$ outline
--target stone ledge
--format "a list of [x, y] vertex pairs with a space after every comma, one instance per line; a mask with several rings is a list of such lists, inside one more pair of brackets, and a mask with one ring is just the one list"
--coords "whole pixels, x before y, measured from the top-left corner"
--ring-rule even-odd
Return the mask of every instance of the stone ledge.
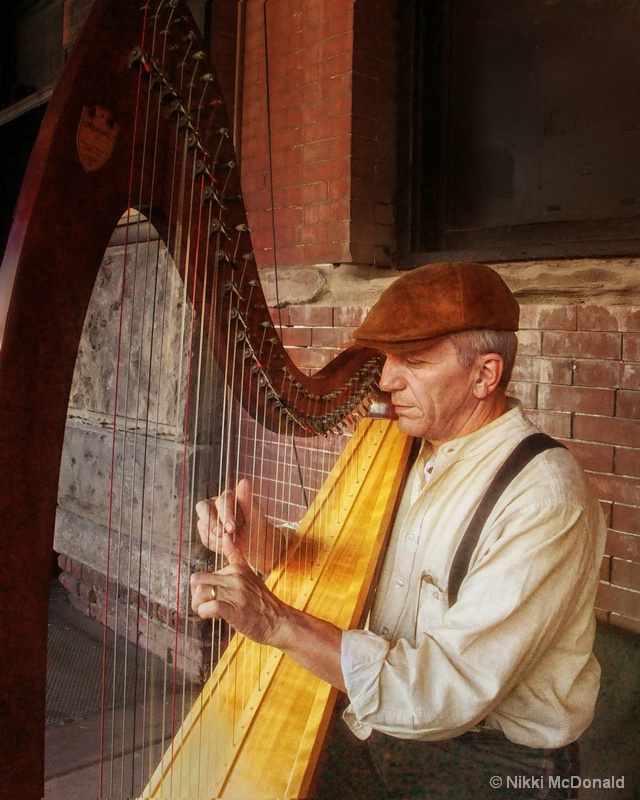
[[[565, 259], [489, 264], [499, 272], [516, 295], [521, 304], [563, 304], [632, 305], [640, 303], [640, 258], [613, 258], [609, 259]], [[398, 270], [351, 264], [319, 264], [315, 266], [288, 266], [278, 268], [279, 291], [276, 298], [275, 283], [272, 270], [261, 269], [261, 279], [269, 306], [282, 306], [311, 304], [323, 306], [370, 306], [376, 301], [382, 291], [403, 273]]]

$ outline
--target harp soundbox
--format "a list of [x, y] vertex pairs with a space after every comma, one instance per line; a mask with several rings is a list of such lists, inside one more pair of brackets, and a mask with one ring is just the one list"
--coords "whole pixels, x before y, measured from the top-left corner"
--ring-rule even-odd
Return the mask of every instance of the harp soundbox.
[[[331, 436], [365, 417], [381, 366], [378, 354], [353, 346], [317, 374], [308, 377], [291, 362], [275, 330], [260, 286], [223, 99], [203, 43], [186, 7], [178, 0], [97, 0], [51, 100], [29, 164], [0, 273], [0, 501], [3, 677], [0, 686], [3, 727], [1, 797], [42, 797], [48, 597], [60, 467], [70, 389], [85, 317], [105, 249], [122, 215], [149, 222], [159, 232], [178, 271], [189, 311], [185, 349], [191, 366], [205, 348], [217, 366], [211, 371], [225, 423], [236, 425], [243, 412], [225, 410], [233, 397], [264, 430], [284, 439]], [[234, 636], [218, 659], [212, 674], [157, 767], [143, 783], [142, 795], [157, 797], [303, 797], [309, 789], [335, 693], [281, 655]], [[363, 420], [300, 526], [296, 545], [268, 579], [273, 589], [290, 602], [345, 627], [359, 624], [366, 612], [378, 561], [401, 484], [410, 443], [386, 422]], [[196, 411], [208, 401], [200, 395], [190, 366], [183, 382], [196, 410], [182, 415], [185, 444], [193, 431]], [[228, 452], [239, 444], [229, 426], [221, 437]], [[180, 517], [186, 542], [194, 539], [192, 519]], [[188, 598], [180, 597], [176, 613], [188, 614]], [[243, 691], [228, 678], [243, 675]], [[89, 795], [102, 794], [102, 788], [87, 787]]]

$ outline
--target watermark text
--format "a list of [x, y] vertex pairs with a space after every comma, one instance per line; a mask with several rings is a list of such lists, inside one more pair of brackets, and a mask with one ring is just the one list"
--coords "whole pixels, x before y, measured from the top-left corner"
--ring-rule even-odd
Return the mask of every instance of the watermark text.
[[532, 789], [604, 789], [625, 789], [625, 776], [592, 777], [572, 776], [543, 776], [539, 777], [518, 775], [516, 776], [492, 776], [489, 781], [491, 788]]

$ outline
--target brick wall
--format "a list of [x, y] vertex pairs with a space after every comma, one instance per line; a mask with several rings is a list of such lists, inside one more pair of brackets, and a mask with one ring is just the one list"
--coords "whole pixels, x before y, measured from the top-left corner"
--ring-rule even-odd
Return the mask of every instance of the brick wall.
[[275, 226], [278, 261], [282, 266], [350, 262], [389, 265], [393, 238], [392, 202], [395, 182], [395, 145], [393, 96], [395, 86], [393, 5], [376, 0], [366, 4], [355, 4], [350, 0], [277, 0], [267, 4], [247, 3], [243, 85], [241, 161], [243, 187], [258, 262], [262, 267], [273, 264], [273, 230]]
[[[564, 442], [586, 470], [603, 506], [609, 527], [606, 555], [603, 561], [597, 613], [601, 620], [640, 632], [640, 307], [634, 306], [531, 305], [522, 307], [519, 352], [510, 392], [521, 400], [534, 422], [543, 430]], [[281, 309], [282, 337], [293, 359], [301, 369], [312, 372], [325, 365], [349, 342], [351, 333], [364, 317], [367, 309], [304, 306]], [[278, 316], [275, 310], [272, 314], [277, 324]]]

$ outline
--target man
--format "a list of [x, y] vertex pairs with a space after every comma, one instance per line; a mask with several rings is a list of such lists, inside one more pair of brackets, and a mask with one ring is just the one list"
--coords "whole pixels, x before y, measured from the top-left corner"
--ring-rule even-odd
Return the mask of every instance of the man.
[[[221, 617], [254, 640], [276, 646], [347, 695], [349, 702], [343, 717], [353, 735], [337, 734], [323, 797], [495, 798], [500, 784], [510, 797], [569, 798], [570, 775], [576, 771], [576, 740], [592, 721], [601, 672], [592, 652], [595, 627], [593, 608], [606, 532], [602, 512], [581, 470], [565, 448], [555, 447], [538, 454], [511, 480], [490, 509], [456, 594], [451, 596], [452, 566], [458, 547], [489, 484], [515, 447], [536, 430], [505, 392], [515, 357], [519, 307], [499, 275], [484, 264], [444, 264], [425, 266], [400, 277], [383, 294], [353, 338], [386, 354], [379, 387], [390, 395], [401, 431], [425, 440], [402, 497], [366, 631], [346, 631], [283, 604], [267, 590], [244, 558], [242, 516], [259, 521], [265, 537], [279, 536], [251, 505], [247, 484], [199, 506], [201, 536], [206, 545], [224, 552], [229, 565], [217, 573], [193, 575], [193, 607], [202, 617]], [[370, 775], [339, 767], [359, 740], [366, 743], [362, 758], [371, 759]], [[350, 791], [346, 782], [356, 773], [356, 786]], [[242, 515], [232, 516], [236, 499]]]

